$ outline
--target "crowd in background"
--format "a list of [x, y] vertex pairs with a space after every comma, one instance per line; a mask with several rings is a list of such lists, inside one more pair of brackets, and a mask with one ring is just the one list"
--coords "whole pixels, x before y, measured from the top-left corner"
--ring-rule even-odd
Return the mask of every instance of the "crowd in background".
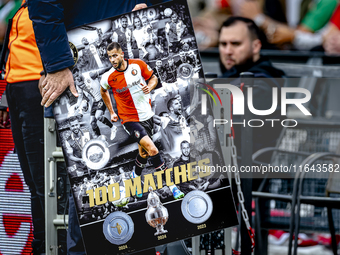
[[[222, 23], [230, 16], [240, 16], [252, 19], [261, 28], [264, 33], [264, 38], [263, 49], [294, 50], [301, 50], [324, 51], [329, 54], [340, 54], [340, 6], [338, 6], [338, 0], [198, 0], [188, 0], [190, 10], [194, 26], [196, 37], [200, 50], [218, 46], [218, 31]], [[8, 21], [14, 14], [21, 4], [21, 0], [0, 0], [0, 44], [2, 44], [5, 34]]]
[[9, 21], [14, 15], [21, 5], [22, 1], [23, 0], [0, 0], [0, 43], [1, 47], [2, 47], [7, 27]]
[[252, 19], [260, 27], [263, 32], [263, 49], [292, 50], [301, 50], [324, 51], [328, 54], [340, 54], [340, 8], [337, 0], [202, 0], [198, 1], [194, 0], [188, 0], [194, 26], [196, 36], [201, 50], [218, 46], [218, 31], [223, 21], [230, 16], [240, 16]]

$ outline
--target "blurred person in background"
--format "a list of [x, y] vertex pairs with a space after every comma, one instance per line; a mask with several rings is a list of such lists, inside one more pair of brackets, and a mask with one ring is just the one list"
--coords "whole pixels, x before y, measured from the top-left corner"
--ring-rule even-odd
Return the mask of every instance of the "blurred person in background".
[[[200, 51], [212, 47], [218, 47], [218, 41], [219, 29], [225, 19], [231, 16], [243, 16], [242, 11], [244, 7], [250, 0], [212, 0], [198, 1], [195, 5], [189, 0], [190, 11], [193, 18], [193, 24]], [[266, 14], [269, 17], [278, 22], [286, 23], [285, 10], [285, 4], [284, 0], [259, 0], [258, 4], [261, 12]], [[272, 48], [274, 47], [266, 43], [262, 48]]]
[[[257, 4], [260, 11], [262, 13], [268, 17], [278, 22], [285, 23], [287, 23], [286, 10], [286, 0], [229, 0], [233, 13], [234, 16], [243, 16], [244, 14], [245, 8], [247, 8], [249, 4], [253, 3]], [[252, 10], [252, 12], [256, 11], [257, 10]]]
[[22, 0], [4, 0], [6, 1], [2, 1], [0, 5], [0, 45], [2, 46], [6, 31], [9, 19], [11, 19], [20, 7], [21, 5]]
[[226, 18], [232, 15], [232, 11], [228, 0], [219, 0], [215, 1], [211, 0], [200, 1], [193, 3], [194, 0], [188, 0], [189, 8], [192, 18], [193, 25], [198, 46], [199, 50], [204, 50], [211, 47], [217, 47], [218, 43], [218, 30], [221, 25]]
[[323, 42], [323, 48], [326, 53], [329, 54], [339, 55], [340, 53], [340, 4], [335, 11], [329, 23], [329, 30], [328, 34], [324, 37]]
[[[25, 181], [31, 193], [31, 208], [33, 227], [32, 253], [35, 255], [45, 254], [45, 240], [44, 175], [44, 137], [43, 108], [40, 103], [42, 98], [38, 87], [38, 83], [41, 76], [40, 73], [43, 69], [39, 52], [37, 47], [33, 30], [32, 23], [29, 19], [28, 14], [27, 4], [24, 0], [21, 7], [14, 13], [13, 22], [9, 23], [7, 36], [1, 57], [2, 62], [7, 56], [4, 77], [7, 83], [6, 91], [13, 138], [16, 150]], [[0, 109], [0, 116], [4, 116], [1, 122], [5, 121], [8, 123], [5, 109]], [[2, 69], [5, 63], [1, 63]]]
[[[282, 88], [283, 84], [283, 80], [271, 78], [282, 78], [284, 75], [283, 71], [276, 69], [266, 57], [260, 57], [260, 51], [263, 45], [260, 39], [260, 30], [251, 19], [240, 17], [229, 17], [222, 25], [219, 36], [220, 67], [222, 74], [221, 78], [228, 78], [231, 84], [239, 86], [240, 82], [239, 76], [243, 72], [250, 72], [254, 73], [255, 77], [253, 96], [253, 104], [255, 109], [262, 110], [270, 109], [272, 104], [272, 87]], [[253, 153], [262, 148], [274, 146], [281, 130], [279, 127], [272, 128], [270, 123], [265, 123], [264, 127], [258, 128], [253, 130]], [[235, 144], [240, 156], [241, 141], [240, 137], [241, 133], [241, 125], [234, 126], [235, 136]], [[281, 119], [279, 106], [276, 111], [269, 116], [265, 116], [265, 118], [274, 119]], [[234, 121], [243, 121], [237, 119], [237, 116], [234, 116]], [[270, 161], [270, 157], [264, 160]]]
[[[277, 45], [282, 49], [287, 49], [310, 50], [315, 46], [322, 43], [323, 37], [329, 33], [330, 27], [327, 25], [332, 15], [338, 4], [338, 0], [323, 0], [317, 1], [307, 0], [297, 1], [285, 0], [285, 5], [281, 5], [286, 11], [287, 23], [282, 20], [273, 18], [273, 15], [268, 15], [263, 12], [263, 7], [260, 0], [250, 0], [248, 1], [244, 1], [240, 8], [240, 15], [252, 19], [263, 30], [264, 30], [270, 43]], [[316, 32], [316, 36], [312, 34]]]

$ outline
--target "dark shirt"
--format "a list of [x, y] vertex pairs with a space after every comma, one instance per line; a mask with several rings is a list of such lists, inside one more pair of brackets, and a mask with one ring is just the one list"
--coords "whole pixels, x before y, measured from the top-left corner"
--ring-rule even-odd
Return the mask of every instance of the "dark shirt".
[[[124, 52], [124, 58], [126, 59], [133, 58], [133, 56], [132, 49], [136, 49], [137, 47], [136, 41], [132, 39], [132, 32], [129, 28], [127, 31], [124, 32], [120, 30], [122, 29], [117, 29], [113, 31], [113, 34], [116, 33], [118, 37], [117, 40], [119, 41], [117, 41], [121, 47], [123, 52]], [[130, 50], [128, 47], [127, 37], [126, 34], [128, 30], [130, 34]]]
[[189, 163], [190, 163], [190, 157], [188, 160], [184, 160], [182, 157], [182, 156], [174, 162], [173, 167], [173, 168], [178, 166], [179, 168], [181, 165], [185, 165]]
[[182, 59], [181, 57], [175, 64], [178, 68], [181, 64], [186, 63], [192, 65], [194, 68], [195, 66], [195, 61], [191, 56], [187, 55]]
[[32, 21], [36, 39], [45, 68], [48, 73], [58, 71], [74, 65], [74, 62], [71, 53], [66, 32], [70, 29], [125, 13], [131, 12], [136, 4], [145, 3], [149, 6], [158, 3], [167, 2], [167, 0], [156, 1], [152, 0], [127, 0], [123, 1], [113, 0], [100, 0], [96, 1], [90, 0], [74, 0], [70, 1], [62, 0], [51, 1], [41, 0], [28, 0], [29, 16]]
[[[274, 67], [268, 59], [262, 56], [256, 63], [249, 63], [235, 67], [227, 71], [225, 69], [222, 78], [228, 78], [229, 82], [234, 85], [240, 85], [240, 74], [243, 72], [250, 72], [254, 73], [255, 81], [254, 79], [253, 100], [254, 108], [260, 110], [266, 110], [271, 108], [272, 104], [272, 88], [277, 88], [280, 92], [280, 88], [284, 86], [284, 72]], [[275, 112], [268, 116], [262, 116], [252, 115], [250, 119], [260, 119], [264, 121], [264, 126], [262, 127], [252, 129], [253, 133], [253, 153], [262, 148], [275, 146], [277, 138], [279, 137], [282, 127], [280, 123], [276, 122], [273, 128], [271, 127], [272, 123], [264, 119], [282, 119], [281, 112], [281, 106], [280, 97], [279, 95], [277, 108]], [[243, 125], [234, 125], [235, 137], [235, 144], [237, 148], [238, 155], [241, 156], [241, 132], [243, 128]], [[233, 122], [242, 122], [245, 116], [235, 115], [233, 118]], [[266, 157], [262, 158], [263, 161], [267, 162], [271, 161], [269, 153]]]
[[155, 66], [153, 70], [154, 70], [154, 74], [156, 75], [159, 80], [159, 82], [165, 81], [167, 76], [166, 70], [165, 67], [161, 66], [159, 67]]
[[223, 161], [221, 157], [217, 152], [218, 151], [209, 151], [205, 149], [202, 149], [204, 150], [200, 152], [196, 150], [192, 150], [191, 153], [191, 160], [194, 161], [198, 162], [201, 160], [205, 160], [204, 165], [202, 170], [205, 174], [205, 171], [209, 172], [209, 167], [215, 167], [215, 170], [214, 168], [210, 168], [210, 175], [200, 178], [190, 182], [188, 183], [200, 186], [204, 183], [209, 182], [209, 186], [219, 180], [220, 177], [223, 173], [217, 169], [223, 166]]
[[[271, 78], [281, 78], [285, 75], [283, 71], [274, 67], [267, 57], [261, 57], [258, 61], [254, 62], [249, 62], [243, 65], [235, 66], [229, 70], [227, 70], [221, 65], [222, 76], [220, 77], [225, 78], [239, 78], [241, 73], [244, 72], [251, 72], [255, 74], [255, 79], [256, 77]], [[283, 85], [282, 83], [281, 86]]]
[[[181, 157], [174, 162], [173, 165], [173, 170], [175, 167], [179, 167], [179, 171], [182, 171], [181, 168], [182, 165], [185, 165], [186, 168], [188, 163], [190, 163], [190, 158], [187, 160], [183, 160], [181, 154]], [[190, 185], [193, 185], [193, 182], [185, 182], [183, 183], [179, 183], [178, 186], [180, 190], [186, 194], [192, 190], [192, 188], [190, 188]]]
[[173, 65], [166, 64], [165, 66], [166, 74], [166, 80], [165, 82], [169, 83], [173, 83], [177, 81], [177, 69], [174, 63]]

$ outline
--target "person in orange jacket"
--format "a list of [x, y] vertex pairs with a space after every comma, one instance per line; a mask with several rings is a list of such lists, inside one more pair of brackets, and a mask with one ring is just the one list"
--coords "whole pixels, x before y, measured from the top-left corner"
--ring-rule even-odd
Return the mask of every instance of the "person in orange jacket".
[[[24, 0], [21, 6], [9, 23], [7, 31], [7, 38], [3, 47], [3, 58], [7, 58], [4, 74], [4, 78], [7, 83], [6, 92], [13, 138], [25, 181], [31, 193], [31, 209], [33, 225], [33, 232], [32, 251], [34, 255], [43, 254], [45, 249], [44, 182], [44, 135], [43, 108], [40, 103], [42, 98], [38, 86], [38, 82], [41, 77], [40, 73], [43, 69], [39, 51], [36, 44], [32, 23], [28, 15], [27, 2]], [[6, 107], [0, 108], [0, 121], [3, 128], [9, 125]]]

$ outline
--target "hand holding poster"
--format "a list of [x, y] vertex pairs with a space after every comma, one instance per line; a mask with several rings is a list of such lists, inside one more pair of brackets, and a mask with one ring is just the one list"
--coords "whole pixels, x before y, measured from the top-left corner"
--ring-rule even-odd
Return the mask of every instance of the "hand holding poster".
[[[83, 26], [67, 32], [76, 63], [72, 70], [79, 97], [75, 97], [68, 91], [55, 102], [54, 111], [61, 142], [67, 165], [87, 254], [107, 254], [125, 254], [224, 228], [238, 224], [228, 179], [222, 173], [209, 171], [211, 166], [223, 165], [223, 158], [215, 129], [211, 126], [211, 110], [205, 115], [201, 115], [198, 89], [194, 79], [203, 78], [203, 72], [189, 13], [186, 3], [171, 2]], [[225, 204], [230, 205], [230, 210], [225, 211]]]

